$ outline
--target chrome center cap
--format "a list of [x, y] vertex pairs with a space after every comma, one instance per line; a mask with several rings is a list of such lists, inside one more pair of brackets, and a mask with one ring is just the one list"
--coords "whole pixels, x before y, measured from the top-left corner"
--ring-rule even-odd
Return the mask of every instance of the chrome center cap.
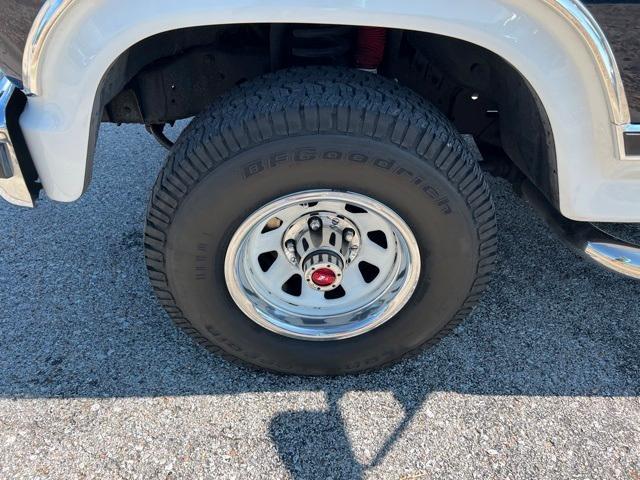
[[343, 275], [343, 262], [339, 255], [328, 250], [321, 250], [312, 253], [306, 257], [303, 263], [304, 277], [307, 284], [310, 288], [319, 291], [330, 291], [339, 287], [341, 283]]

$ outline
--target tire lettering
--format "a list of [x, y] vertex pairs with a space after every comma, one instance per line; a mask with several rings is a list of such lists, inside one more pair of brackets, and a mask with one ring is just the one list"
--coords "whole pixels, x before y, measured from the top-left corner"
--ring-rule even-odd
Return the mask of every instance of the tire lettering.
[[386, 171], [393, 171], [396, 175], [406, 178], [414, 185], [419, 187], [425, 195], [435, 202], [444, 215], [453, 213], [449, 198], [442, 194], [437, 188], [430, 185], [425, 179], [402, 167], [396, 167], [396, 160], [385, 158], [376, 157], [372, 159], [366, 155], [358, 152], [345, 152], [333, 150], [318, 151], [315, 147], [303, 147], [291, 152], [278, 152], [271, 155], [267, 160], [263, 159], [255, 160], [245, 165], [243, 172], [245, 180], [268, 169], [276, 168], [291, 161], [298, 162], [305, 162], [313, 160], [340, 160], [344, 159], [359, 164], [369, 164]]
[[373, 163], [376, 167], [386, 170], [390, 170], [393, 166], [395, 164], [395, 160], [376, 158]]
[[259, 173], [263, 172], [265, 167], [261, 159], [256, 161], [252, 162], [245, 166], [244, 171], [244, 178], [248, 178]]
[[342, 152], [336, 151], [328, 151], [323, 153], [322, 158], [322, 159], [329, 160], [338, 160], [343, 158], [343, 156]]
[[400, 167], [395, 170], [396, 175], [401, 176], [404, 174], [406, 174], [411, 180], [414, 176], [414, 174], [412, 172], [405, 169], [401, 167]]
[[435, 188], [428, 185], [425, 185], [422, 189], [426, 195], [435, 200], [436, 200], [440, 197], [439, 193]]
[[301, 148], [296, 151], [294, 155], [294, 160], [297, 162], [302, 162], [312, 160], [317, 158], [317, 153], [315, 148]]
[[279, 152], [281, 153], [276, 153], [272, 155], [269, 162], [269, 166], [272, 168], [277, 167], [279, 163], [283, 163], [288, 161], [290, 157], [289, 158], [289, 153], [285, 152]]
[[195, 280], [200, 281], [206, 280], [208, 275], [209, 265], [208, 248], [208, 244], [204, 243], [199, 243], [196, 248], [198, 253], [195, 257], [194, 262], [194, 270]]
[[357, 153], [352, 153], [348, 155], [348, 160], [353, 162], [360, 163], [367, 163], [369, 158], [365, 155]]

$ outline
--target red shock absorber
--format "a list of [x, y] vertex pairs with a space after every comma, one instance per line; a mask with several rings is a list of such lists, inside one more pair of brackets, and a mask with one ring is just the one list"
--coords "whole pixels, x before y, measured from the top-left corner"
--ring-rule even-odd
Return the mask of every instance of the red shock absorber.
[[356, 67], [362, 69], [376, 71], [381, 64], [384, 58], [386, 39], [386, 29], [379, 27], [360, 27], [358, 30], [356, 54], [355, 53]]

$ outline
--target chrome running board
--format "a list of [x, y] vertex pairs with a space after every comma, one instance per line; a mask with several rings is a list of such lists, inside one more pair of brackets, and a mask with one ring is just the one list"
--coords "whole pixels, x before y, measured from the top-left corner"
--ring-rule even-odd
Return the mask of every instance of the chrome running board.
[[539, 190], [528, 181], [525, 181], [522, 186], [522, 195], [541, 215], [547, 224], [578, 254], [600, 266], [629, 278], [640, 279], [640, 246], [619, 239], [603, 231], [590, 223], [573, 221], [562, 216], [548, 201]]

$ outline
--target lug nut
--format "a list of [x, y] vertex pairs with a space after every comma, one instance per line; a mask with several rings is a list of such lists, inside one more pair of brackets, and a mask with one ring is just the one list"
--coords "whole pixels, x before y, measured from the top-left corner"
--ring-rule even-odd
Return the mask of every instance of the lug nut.
[[294, 253], [296, 249], [296, 245], [294, 241], [293, 240], [289, 240], [286, 244], [286, 247], [289, 252]]
[[320, 219], [318, 218], [312, 218], [309, 223], [309, 225], [312, 231], [317, 231], [321, 229], [322, 227], [322, 223]]
[[353, 230], [349, 229], [346, 229], [344, 233], [344, 237], [345, 241], [350, 242], [352, 241], [355, 235], [355, 233]]

